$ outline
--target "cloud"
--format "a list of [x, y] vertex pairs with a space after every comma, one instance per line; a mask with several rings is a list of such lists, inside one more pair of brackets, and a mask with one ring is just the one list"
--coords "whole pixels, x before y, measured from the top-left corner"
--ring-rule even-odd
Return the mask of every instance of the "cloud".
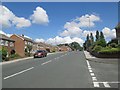
[[100, 17], [92, 14], [91, 15], [85, 14], [87, 15], [84, 15], [80, 17], [76, 18], [76, 20], [74, 20], [79, 22], [78, 25], [80, 27], [91, 27], [95, 26], [95, 22], [100, 21]]
[[49, 23], [49, 21], [47, 13], [43, 8], [39, 7], [38, 6], [34, 12], [33, 10], [33, 13], [30, 17], [30, 18], [32, 21], [32, 23], [41, 24], [45, 24]]
[[28, 27], [32, 24], [31, 23], [28, 19], [26, 19], [23, 17], [18, 17], [11, 11], [6, 7], [1, 5], [0, 6], [0, 26], [1, 24], [3, 28], [6, 27], [4, 28], [12, 27], [10, 26], [15, 25], [17, 28]]
[[27, 27], [31, 26], [31, 22], [28, 20], [22, 17], [21, 18], [15, 17], [13, 20], [13, 24], [15, 24], [17, 28]]
[[100, 17], [96, 15], [90, 14], [92, 15], [85, 14], [87, 15], [84, 15], [80, 17], [78, 17], [70, 22], [66, 22], [66, 24], [64, 26], [64, 31], [60, 33], [60, 36], [68, 36], [72, 37], [77, 36], [77, 37], [83, 35], [81, 34], [87, 33], [83, 31], [85, 30], [80, 29], [84, 27], [90, 27], [88, 26], [92, 27], [95, 26], [95, 22], [100, 21]]
[[89, 33], [89, 36], [91, 32], [92, 33], [94, 38], [96, 34], [96, 31], [90, 31], [84, 30], [82, 36], [82, 37], [86, 37]]
[[61, 33], [59, 34], [62, 36], [74, 36], [72, 37], [77, 36], [81, 36], [79, 35], [83, 32], [82, 31], [80, 28], [76, 27], [70, 27], [72, 28], [67, 28], [69, 29], [65, 30]]
[[35, 42], [46, 42], [44, 41], [46, 40], [37, 38], [36, 40], [35, 38]]
[[7, 7], [0, 5], [0, 25], [2, 25], [4, 27], [10, 27], [11, 26], [11, 22], [12, 20], [15, 16]]
[[62, 44], [74, 42], [78, 42], [81, 46], [84, 42], [85, 41], [80, 38], [76, 37], [73, 38], [69, 37], [63, 37], [57, 36], [54, 38], [48, 38], [50, 39], [46, 40], [46, 43], [55, 45], [58, 44]]
[[110, 28], [106, 27], [105, 28], [104, 27], [102, 31], [106, 39], [111, 39], [116, 38], [116, 30], [114, 29], [111, 30]]

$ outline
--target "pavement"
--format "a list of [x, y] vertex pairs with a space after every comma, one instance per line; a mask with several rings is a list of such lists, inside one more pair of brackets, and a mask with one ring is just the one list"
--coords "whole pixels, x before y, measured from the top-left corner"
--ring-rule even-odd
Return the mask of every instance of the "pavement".
[[110, 64], [94, 62], [86, 60], [86, 58], [83, 51], [74, 51], [72, 52], [68, 52], [52, 54], [44, 58], [32, 58], [28, 60], [23, 60], [20, 62], [16, 62], [2, 65], [2, 87], [5, 88], [118, 88], [118, 65], [116, 64]]
[[85, 58], [90, 61], [98, 62], [101, 63], [105, 63], [114, 64], [118, 64], [118, 60], [120, 59], [110, 58], [99, 58], [95, 57], [88, 52], [89, 51], [84, 51]]
[[[1, 62], [0, 65], [3, 64], [1, 65], [6, 64], [17, 62], [24, 60], [28, 60], [33, 58], [33, 56], [30, 57], [22, 58], [9, 61]], [[61, 52], [56, 52], [54, 53], [49, 53], [46, 55], [48, 55], [59, 53], [63, 53]]]

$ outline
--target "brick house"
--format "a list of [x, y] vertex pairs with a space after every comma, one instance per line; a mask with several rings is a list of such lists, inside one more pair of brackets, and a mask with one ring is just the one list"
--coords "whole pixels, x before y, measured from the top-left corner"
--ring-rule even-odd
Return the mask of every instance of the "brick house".
[[51, 52], [55, 50], [55, 47], [49, 44], [47, 44], [42, 42], [36, 43], [38, 42], [34, 42], [33, 47], [33, 52], [37, 50], [45, 50], [49, 52]]
[[69, 46], [61, 45], [63, 46], [59, 46], [59, 51], [71, 51], [72, 50]]
[[15, 41], [14, 40], [10, 38], [5, 35], [1, 34], [0, 41], [0, 48], [1, 50], [3, 46], [7, 49], [8, 53], [8, 55], [10, 55], [12, 50], [16, 51], [15, 50]]
[[29, 45], [33, 45], [33, 40], [29, 38], [25, 37], [23, 36], [25, 35], [19, 35], [13, 34], [10, 38], [14, 40], [15, 42], [15, 47], [16, 53], [22, 57], [26, 56], [25, 55], [25, 50], [28, 44]]

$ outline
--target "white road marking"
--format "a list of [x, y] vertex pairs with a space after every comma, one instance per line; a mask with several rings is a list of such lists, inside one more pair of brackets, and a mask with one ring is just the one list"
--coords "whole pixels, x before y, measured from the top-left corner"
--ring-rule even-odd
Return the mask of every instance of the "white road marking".
[[94, 81], [97, 81], [97, 78], [96, 77], [92, 77], [93, 82]]
[[90, 76], [95, 76], [95, 74], [93, 73], [89, 73], [92, 75]]
[[93, 68], [89, 67], [87, 68], [90, 70]]
[[109, 86], [108, 82], [103, 82], [103, 85], [108, 88], [110, 88], [110, 84]]
[[7, 79], [15, 76], [21, 74], [34, 68], [35, 67], [32, 67], [27, 69], [14, 74], [6, 77], [3, 79]]
[[98, 82], [93, 82], [95, 88], [96, 87], [100, 87]]
[[89, 70], [89, 72], [94, 72], [91, 70]]
[[44, 65], [50, 62], [52, 62], [52, 60], [50, 60], [48, 61], [43, 63], [40, 65]]
[[91, 68], [91, 66], [88, 66], [88, 68]]
[[87, 65], [90, 66], [89, 62], [86, 60], [87, 61]]

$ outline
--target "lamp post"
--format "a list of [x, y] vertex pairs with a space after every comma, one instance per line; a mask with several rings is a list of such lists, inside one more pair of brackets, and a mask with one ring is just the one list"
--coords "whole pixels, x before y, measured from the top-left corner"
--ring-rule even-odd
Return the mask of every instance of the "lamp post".
[[86, 17], [89, 19], [89, 31], [90, 29], [90, 16]]

